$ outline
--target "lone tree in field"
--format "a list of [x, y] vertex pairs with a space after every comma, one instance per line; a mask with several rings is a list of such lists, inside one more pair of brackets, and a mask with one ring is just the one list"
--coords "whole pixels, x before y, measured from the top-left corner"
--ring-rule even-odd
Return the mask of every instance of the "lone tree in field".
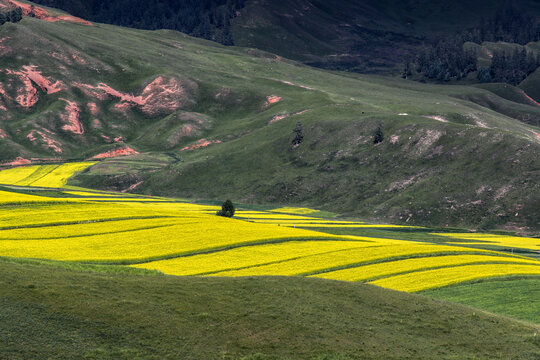
[[295, 133], [295, 137], [292, 142], [293, 146], [293, 147], [297, 147], [303, 140], [303, 127], [301, 123], [299, 122], [298, 121], [293, 131]]
[[222, 209], [216, 213], [217, 215], [225, 217], [231, 217], [233, 216], [235, 212], [235, 208], [231, 200], [226, 200], [222, 205]]
[[384, 140], [384, 136], [381, 125], [379, 125], [375, 131], [373, 135], [373, 142], [374, 144], [378, 144], [382, 142]]

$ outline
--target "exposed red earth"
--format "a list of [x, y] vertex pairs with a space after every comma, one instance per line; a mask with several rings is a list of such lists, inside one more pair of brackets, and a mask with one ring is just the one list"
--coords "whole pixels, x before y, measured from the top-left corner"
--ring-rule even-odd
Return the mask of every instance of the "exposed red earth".
[[3, 166], [15, 166], [26, 165], [31, 164], [31, 161], [27, 159], [20, 157], [18, 157], [13, 160], [13, 161], [0, 164]]
[[62, 128], [63, 130], [71, 132], [75, 134], [79, 134], [79, 135], [84, 133], [84, 129], [79, 119], [80, 115], [80, 109], [77, 103], [63, 98], [59, 99], [65, 101], [67, 104], [65, 108], [66, 113], [60, 115], [62, 120], [67, 123]]
[[521, 90], [524, 97], [525, 97], [530, 101], [537, 106], [540, 106], [540, 103], [535, 100], [526, 93], [525, 91]]
[[125, 147], [121, 149], [111, 150], [107, 152], [101, 153], [92, 157], [92, 159], [98, 159], [111, 158], [123, 156], [134, 155], [138, 154], [140, 153], [133, 149], [128, 146]]
[[62, 153], [61, 144], [50, 136], [52, 133], [44, 128], [43, 131], [37, 130], [33, 130], [26, 136], [30, 141], [34, 143], [41, 139], [45, 147], [50, 149], [57, 153]]
[[63, 21], [85, 25], [90, 26], [94, 25], [90, 22], [70, 15], [55, 15], [51, 14], [45, 9], [41, 7], [24, 3], [14, 0], [6, 0], [7, 2], [14, 6], [21, 8], [24, 16], [29, 16], [33, 13], [33, 17], [46, 21], [51, 22]]
[[222, 143], [222, 141], [218, 140], [208, 140], [203, 138], [197, 141], [196, 144], [184, 147], [179, 151], [194, 150], [201, 148], [206, 147], [212, 144]]
[[173, 77], [167, 77], [159, 76], [142, 90], [141, 94], [137, 96], [119, 91], [104, 83], [101, 83], [96, 86], [79, 83], [73, 83], [74, 86], [80, 88], [86, 95], [102, 101], [109, 99], [112, 97], [120, 99], [121, 103], [115, 104], [114, 109], [124, 111], [135, 106], [139, 106], [143, 112], [149, 115], [155, 115], [162, 112], [171, 113], [182, 107], [185, 97], [185, 91], [179, 80]]
[[7, 137], [7, 133], [2, 129], [0, 129], [0, 139], [5, 139]]
[[[38, 91], [34, 85], [35, 84], [43, 91], [48, 94], [53, 94], [65, 89], [65, 85], [60, 81], [53, 82], [46, 77], [33, 65], [25, 65], [19, 71], [8, 69], [5, 70], [7, 74], [15, 76], [22, 82], [22, 86], [17, 87], [17, 94], [15, 101], [21, 106], [27, 108], [33, 107], [39, 99], [39, 95]], [[5, 99], [9, 99], [9, 98], [5, 90], [0, 83], [0, 93]]]
[[92, 102], [91, 102], [87, 104], [87, 106], [91, 114], [95, 116], [99, 114], [99, 110], [96, 103]]

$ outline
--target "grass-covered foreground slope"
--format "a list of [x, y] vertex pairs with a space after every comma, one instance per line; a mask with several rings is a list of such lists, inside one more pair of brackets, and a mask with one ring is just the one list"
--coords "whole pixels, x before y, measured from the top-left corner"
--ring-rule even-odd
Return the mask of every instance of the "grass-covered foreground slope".
[[[427, 85], [387, 78], [334, 73], [309, 68], [258, 50], [224, 47], [169, 31], [148, 32], [97, 24], [46, 21], [25, 17], [21, 22], [0, 27], [1, 47], [0, 68], [1, 100], [0, 152], [4, 165], [61, 159], [83, 159], [128, 155], [132, 157], [101, 163], [79, 176], [78, 185], [184, 197], [210, 199], [230, 198], [242, 202], [305, 205], [362, 217], [411, 224], [459, 225], [490, 228], [505, 226], [526, 231], [537, 228], [537, 202], [539, 129], [504, 114], [524, 116], [537, 111], [534, 104], [518, 104], [501, 98], [484, 89]], [[502, 104], [495, 111], [468, 100], [488, 95]], [[292, 148], [293, 130], [297, 121], [302, 123], [304, 141], [297, 148]], [[384, 134], [383, 143], [373, 145], [373, 133], [380, 124]]]
[[540, 307], [540, 279], [536, 278], [526, 278], [520, 280], [516, 279], [511, 281], [501, 280], [497, 280], [485, 282], [480, 282], [422, 292], [421, 294], [437, 298], [449, 300], [494, 312], [537, 323], [540, 323], [540, 314], [538, 310]]
[[2, 307], [0, 327], [0, 355], [11, 359], [40, 358], [132, 358], [245, 359], [447, 359], [464, 358], [487, 359], [531, 359], [539, 356], [538, 327], [470, 308], [370, 286], [313, 279], [276, 277], [231, 279], [223, 278], [191, 278], [81, 272], [23, 261], [19, 263], [0, 261], [0, 302]]

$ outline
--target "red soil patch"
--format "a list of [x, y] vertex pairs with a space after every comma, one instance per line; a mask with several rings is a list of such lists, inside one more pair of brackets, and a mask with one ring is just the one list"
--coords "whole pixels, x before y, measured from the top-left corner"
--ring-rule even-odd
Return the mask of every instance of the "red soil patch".
[[7, 133], [2, 129], [0, 129], [0, 139], [5, 139], [7, 137]]
[[101, 83], [96, 86], [78, 83], [72, 84], [81, 89], [86, 95], [101, 100], [106, 100], [112, 97], [120, 99], [120, 103], [114, 105], [114, 109], [123, 113], [133, 106], [140, 106], [142, 111], [149, 115], [155, 115], [162, 112], [170, 113], [176, 111], [182, 106], [185, 96], [185, 90], [177, 79], [172, 77], [168, 78], [159, 76], [142, 90], [141, 95], [137, 96], [119, 91], [104, 83]]
[[522, 90], [522, 94], [530, 101], [537, 106], [540, 106], [540, 103], [535, 100], [527, 94], [526, 93], [526, 92]]
[[102, 126], [101, 122], [97, 119], [93, 119], [92, 122], [92, 126], [95, 128], [101, 128]]
[[302, 111], [290, 114], [280, 114], [276, 115], [270, 120], [268, 124], [270, 125], [271, 124], [289, 117], [303, 114], [311, 110], [309, 109], [307, 109]]
[[113, 150], [96, 155], [91, 159], [100, 159], [117, 157], [124, 156], [139, 154], [139, 152], [138, 152], [133, 149], [129, 147], [125, 147], [125, 148]]
[[540, 133], [535, 133], [536, 136], [539, 140], [540, 138]]
[[125, 193], [133, 190], [139, 186], [144, 182], [142, 181], [140, 181], [132, 185], [128, 188], [121, 191], [123, 193]]
[[91, 26], [94, 26], [91, 22], [69, 15], [62, 15], [58, 16], [50, 14], [47, 10], [41, 7], [24, 3], [14, 0], [6, 0], [11, 4], [22, 9], [23, 16], [29, 16], [33, 12], [34, 17], [45, 21], [52, 22], [63, 21]]
[[223, 143], [219, 140], [215, 140], [211, 141], [203, 138], [197, 141], [196, 144], [185, 147], [180, 150], [182, 151], [191, 150], [195, 150], [201, 148], [206, 147], [212, 144], [221, 143]]
[[[61, 144], [50, 136], [52, 133], [49, 131], [44, 129], [44, 130], [45, 132], [40, 131], [38, 130], [32, 130], [27, 136], [27, 137], [31, 142], [35, 142], [39, 139], [35, 135], [39, 136], [46, 147], [56, 152], [57, 153], [62, 153]], [[50, 134], [45, 133], [46, 131]]]
[[[39, 99], [39, 95], [34, 85], [35, 84], [45, 92], [48, 94], [53, 94], [63, 90], [65, 85], [59, 81], [53, 82], [44, 76], [42, 74], [35, 65], [27, 65], [22, 67], [22, 70], [18, 71], [6, 69], [7, 74], [17, 76], [23, 84], [23, 86], [17, 88], [17, 93], [16, 102], [23, 107], [33, 107]], [[7, 98], [5, 91], [1, 89], [0, 94]]]
[[152, 115], [162, 112], [173, 112], [180, 108], [182, 104], [182, 100], [184, 96], [185, 92], [183, 88], [177, 79], [172, 77], [166, 78], [159, 76], [157, 78], [144, 88], [141, 95], [143, 103], [142, 111], [146, 113]]
[[31, 164], [31, 161], [27, 159], [25, 159], [21, 157], [18, 157], [13, 160], [13, 161], [1, 164], [4, 166], [15, 166], [26, 165]]
[[282, 100], [282, 97], [277, 96], [273, 95], [269, 96], [267, 96], [267, 101], [268, 105], [276, 103]]
[[13, 75], [18, 75], [24, 86], [17, 88], [17, 96], [15, 100], [20, 106], [29, 108], [35, 105], [39, 99], [38, 91], [34, 87], [31, 80], [28, 76], [22, 72], [17, 72], [10, 70], [6, 70], [8, 74]]
[[80, 121], [80, 109], [77, 103], [63, 98], [59, 100], [62, 100], [68, 103], [65, 108], [67, 114], [61, 114], [61, 119], [68, 123], [61, 127], [63, 130], [71, 132], [75, 134], [83, 135], [84, 129]]
[[99, 110], [96, 103], [92, 102], [91, 102], [87, 104], [87, 106], [91, 114], [95, 116], [98, 115], [99, 111]]
[[63, 90], [64, 89], [64, 85], [61, 81], [57, 81], [53, 83], [48, 79], [44, 76], [42, 74], [37, 68], [37, 67], [33, 65], [23, 66], [22, 69], [23, 69], [19, 74], [27, 77], [40, 87], [42, 90], [48, 94], [53, 94]]

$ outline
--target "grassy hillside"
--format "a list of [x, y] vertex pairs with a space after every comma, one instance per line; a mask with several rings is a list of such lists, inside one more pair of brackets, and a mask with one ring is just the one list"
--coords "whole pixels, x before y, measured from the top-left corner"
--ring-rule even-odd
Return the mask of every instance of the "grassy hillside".
[[473, 358], [479, 359], [536, 358], [540, 353], [536, 325], [522, 323], [474, 309], [370, 286], [313, 279], [285, 278], [241, 278], [235, 279], [191, 278], [83, 272], [24, 262], [0, 261], [0, 269], [3, 275], [0, 280], [2, 312], [0, 354], [13, 360], [33, 357], [62, 358], [84, 357], [96, 359], [111, 358], [131, 359], [135, 358], [236, 359], [360, 359], [397, 358], [434, 359]]
[[422, 292], [423, 295], [441, 299], [445, 299], [475, 307], [525, 320], [532, 321], [536, 323], [540, 323], [540, 315], [536, 309], [540, 308], [540, 279], [526, 279], [507, 281], [503, 280], [474, 283]]
[[[225, 47], [170, 31], [147, 32], [98, 24], [90, 25], [25, 18], [20, 23], [1, 26], [2, 50], [0, 79], [6, 91], [1, 100], [8, 111], [2, 113], [0, 148], [4, 161], [17, 163], [125, 155], [134, 156], [104, 162], [80, 176], [77, 185], [206, 199], [231, 199], [248, 203], [286, 203], [315, 206], [345, 214], [404, 223], [493, 227], [501, 226], [530, 231], [538, 226], [534, 196], [538, 191], [538, 127], [522, 124], [510, 116], [536, 116], [537, 106], [506, 101], [484, 89], [427, 85], [388, 78], [331, 73], [309, 68], [258, 50]], [[293, 128], [299, 120], [303, 125], [304, 143], [292, 149]], [[500, 104], [494, 111], [469, 100], [487, 97]], [[380, 124], [386, 139], [379, 145], [372, 144], [372, 133]]]

